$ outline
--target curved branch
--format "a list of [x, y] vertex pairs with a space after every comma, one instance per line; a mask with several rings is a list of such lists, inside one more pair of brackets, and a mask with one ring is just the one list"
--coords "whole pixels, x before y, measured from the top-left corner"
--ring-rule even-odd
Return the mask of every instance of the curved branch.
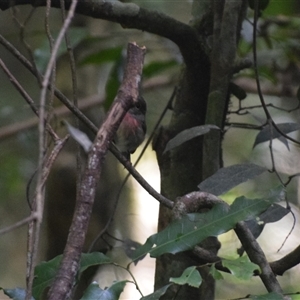
[[[206, 58], [206, 55], [197, 35], [197, 31], [192, 27], [177, 20], [160, 12], [139, 7], [138, 5], [131, 3], [124, 3], [117, 1], [102, 1], [86, 0], [84, 1], [79, 1], [76, 9], [76, 13], [99, 19], [107, 20], [118, 23], [125, 28], [134, 28], [164, 37], [172, 41], [178, 46], [187, 65], [193, 64], [194, 56], [202, 56]], [[29, 4], [36, 7], [46, 5], [46, 0], [13, 0], [2, 0], [0, 3], [0, 9], [5, 10], [14, 5], [18, 5]], [[51, 6], [57, 8], [61, 8], [60, 0], [51, 0]], [[69, 9], [72, 0], [65, 0], [65, 8]]]
[[274, 273], [278, 275], [283, 275], [284, 272], [299, 264], [300, 262], [300, 246], [299, 246], [296, 248], [291, 252], [282, 258], [276, 261], [270, 263], [270, 265]]

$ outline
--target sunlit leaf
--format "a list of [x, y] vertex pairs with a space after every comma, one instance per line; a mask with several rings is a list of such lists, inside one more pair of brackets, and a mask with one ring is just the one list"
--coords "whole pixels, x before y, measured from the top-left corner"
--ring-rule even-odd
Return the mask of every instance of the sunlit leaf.
[[211, 210], [205, 213], [195, 213], [184, 215], [181, 220], [176, 220], [160, 232], [149, 237], [144, 245], [138, 248], [134, 253], [133, 257], [136, 259], [148, 253], [153, 257], [157, 257], [165, 253], [173, 253], [173, 254], [191, 249], [196, 245], [209, 236], [216, 236], [225, 232], [233, 228], [237, 222], [251, 218], [257, 215], [266, 209], [275, 202], [281, 199], [282, 190], [276, 190], [270, 196], [263, 199], [248, 199], [244, 197], [237, 198], [231, 206], [220, 204], [215, 205]]
[[218, 129], [220, 128], [214, 125], [201, 125], [203, 126], [198, 126], [194, 127], [184, 130], [178, 134], [168, 142], [164, 151], [164, 153], [174, 148], [179, 146], [184, 143], [196, 137], [203, 135], [207, 133], [212, 129]]
[[148, 295], [144, 297], [140, 298], [140, 300], [157, 300], [166, 293], [167, 289], [173, 284], [168, 284], [157, 290], [155, 292]]
[[180, 277], [175, 278], [171, 277], [169, 281], [179, 285], [183, 285], [187, 284], [190, 286], [197, 288], [201, 285], [202, 281], [202, 278], [199, 272], [196, 267], [197, 266], [193, 266], [186, 268]]
[[[278, 138], [282, 136], [275, 128], [276, 127], [272, 126], [272, 130], [270, 130], [270, 126], [268, 125], [266, 125], [258, 134], [256, 138], [254, 143], [253, 148], [257, 145], [264, 142], [269, 141], [271, 138], [274, 139]], [[279, 123], [281, 124], [277, 124], [277, 126], [282, 133], [287, 134], [300, 129], [300, 124], [296, 123]]]
[[215, 264], [212, 264], [210, 270], [210, 272], [209, 272], [213, 277], [216, 280], [220, 280], [224, 279], [224, 278], [221, 272], [216, 269]]
[[123, 291], [125, 286], [128, 281], [124, 280], [125, 281], [119, 281], [112, 284], [111, 286], [104, 290], [100, 288], [97, 282], [92, 282], [86, 290], [81, 300], [118, 300], [120, 296]]
[[254, 271], [259, 270], [260, 270], [259, 266], [251, 262], [247, 256], [243, 256], [233, 260], [222, 259], [222, 265], [230, 270], [231, 274], [238, 278], [242, 280], [249, 280], [253, 275]]
[[208, 192], [217, 196], [222, 194], [228, 191], [238, 185], [249, 180], [254, 178], [258, 176], [267, 170], [266, 168], [253, 164], [239, 164], [233, 165], [228, 167], [219, 169], [216, 173], [202, 182], [198, 186], [201, 191]]

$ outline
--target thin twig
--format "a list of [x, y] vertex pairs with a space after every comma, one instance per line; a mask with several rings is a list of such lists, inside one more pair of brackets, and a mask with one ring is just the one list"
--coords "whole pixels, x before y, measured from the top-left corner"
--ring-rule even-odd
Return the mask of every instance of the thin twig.
[[[38, 166], [36, 190], [35, 206], [35, 210], [37, 214], [37, 219], [33, 222], [29, 229], [29, 236], [28, 271], [26, 299], [27, 300], [31, 299], [33, 279], [34, 277], [34, 270], [38, 249], [38, 243], [44, 207], [44, 196], [43, 173], [45, 172], [43, 164], [44, 161], [45, 149], [44, 150], [46, 139], [44, 129], [45, 128], [44, 121], [46, 115], [45, 111], [46, 97], [47, 90], [53, 73], [53, 69], [58, 51], [60, 45], [73, 17], [77, 2], [77, 0], [72, 0], [72, 3], [66, 19], [61, 29], [53, 47], [42, 83], [39, 105], [39, 124], [38, 128], [39, 136], [39, 151]], [[51, 6], [51, 1], [47, 0], [47, 12]], [[48, 14], [46, 14], [46, 28], [48, 23]], [[53, 91], [52, 87], [49, 91]], [[51, 85], [53, 87], [53, 80]]]
[[22, 226], [27, 224], [33, 220], [36, 219], [37, 215], [36, 217], [35, 213], [32, 213], [31, 215], [25, 218], [24, 219], [17, 222], [10, 226], [4, 228], [0, 230], [0, 235], [2, 235], [14, 230]]
[[262, 107], [266, 116], [267, 120], [271, 120], [270, 121], [276, 130], [277, 131], [284, 137], [293, 142], [300, 145], [300, 142], [292, 138], [280, 130], [277, 125], [274, 121], [268, 109], [263, 96], [260, 83], [258, 70], [257, 55], [257, 33], [256, 35], [257, 30], [258, 12], [259, 14], [258, 5], [258, 0], [255, 0], [254, 18], [253, 25], [253, 64], [255, 75], [255, 80], [256, 82], [258, 95], [262, 105]]
[[32, 293], [32, 288], [34, 276], [34, 270], [36, 257], [38, 248], [37, 250], [38, 244], [37, 246], [38, 239], [37, 234], [39, 234], [39, 230], [40, 228], [36, 226], [36, 222], [37, 223], [41, 217], [39, 213], [36, 208], [37, 203], [36, 199], [39, 191], [43, 190], [44, 187], [52, 166], [54, 163], [58, 155], [67, 141], [70, 135], [68, 135], [62, 139], [56, 140], [54, 147], [50, 154], [43, 164], [40, 185], [39, 187], [37, 186], [34, 199], [32, 206], [32, 213], [31, 213], [34, 217], [30, 223], [29, 221], [28, 236], [28, 242], [27, 240], [28, 248], [28, 267], [26, 271], [26, 281], [27, 285], [26, 296], [26, 300], [31, 299]]
[[[0, 66], [8, 77], [13, 85], [14, 85], [17, 91], [21, 94], [28, 104], [34, 113], [39, 117], [39, 112], [33, 100], [9, 70], [1, 59], [0, 60]], [[50, 124], [46, 123], [46, 126], [49, 133], [52, 137], [54, 141], [58, 139], [59, 138], [55, 132], [52, 128]], [[35, 119], [35, 120], [37, 124], [37, 119]]]
[[[70, 65], [72, 84], [72, 90], [73, 102], [75, 107], [78, 108], [78, 88], [77, 79], [76, 66], [74, 54], [70, 39], [69, 34], [67, 31], [65, 34], [65, 42], [67, 49]], [[79, 197], [79, 193], [81, 180], [82, 161], [80, 145], [76, 142], [76, 175], [77, 173], [76, 180], [76, 199], [80, 198]], [[61, 10], [63, 23], [65, 21], [66, 17], [65, 5], [65, 1], [64, 0], [60, 0]], [[74, 120], [76, 128], [79, 128], [79, 120], [74, 115]]]

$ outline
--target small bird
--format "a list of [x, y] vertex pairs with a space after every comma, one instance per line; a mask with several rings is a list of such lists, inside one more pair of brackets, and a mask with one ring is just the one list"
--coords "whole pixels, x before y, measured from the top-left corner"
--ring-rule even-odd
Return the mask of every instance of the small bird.
[[147, 108], [146, 102], [145, 102], [144, 98], [140, 96], [135, 106], [128, 110], [121, 123], [116, 133], [114, 140], [117, 147], [122, 154], [130, 161], [130, 154], [134, 153], [137, 148], [143, 141], [145, 137], [146, 131], [146, 127], [145, 116]]

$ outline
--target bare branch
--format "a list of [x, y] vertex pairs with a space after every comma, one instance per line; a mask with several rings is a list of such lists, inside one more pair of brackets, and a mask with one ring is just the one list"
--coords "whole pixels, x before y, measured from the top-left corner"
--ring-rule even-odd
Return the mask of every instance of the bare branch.
[[[39, 122], [38, 126], [39, 138], [39, 151], [37, 175], [36, 192], [34, 204], [33, 208], [37, 215], [37, 219], [29, 224], [28, 235], [28, 250], [27, 273], [27, 283], [26, 300], [31, 299], [34, 274], [34, 269], [36, 264], [41, 226], [43, 216], [44, 204], [44, 183], [45, 173], [49, 174], [49, 169], [45, 168], [44, 162], [46, 141], [45, 128], [45, 123], [44, 121], [46, 117], [45, 107], [47, 90], [49, 86], [51, 75], [53, 74], [57, 53], [62, 40], [70, 24], [73, 17], [77, 2], [77, 0], [73, 0], [66, 19], [53, 46], [48, 64], [46, 70], [45, 75], [42, 81], [42, 86], [39, 103]], [[47, 6], [48, 8], [51, 2], [47, 1]], [[48, 18], [46, 16], [46, 27]], [[53, 88], [51, 88], [51, 96], [52, 94]], [[51, 160], [51, 155], [48, 159]]]
[[278, 275], [283, 275], [284, 272], [299, 264], [300, 264], [300, 246], [298, 246], [298, 247], [288, 254], [282, 258], [276, 261], [270, 263], [270, 265], [274, 273]]
[[[152, 10], [148, 10], [132, 3], [124, 3], [117, 1], [102, 1], [87, 0], [83, 1], [79, 1], [76, 10], [77, 13], [100, 19], [107, 20], [121, 24], [125, 28], [134, 28], [161, 36], [169, 39], [178, 45], [186, 63], [192, 66], [195, 61], [193, 56], [201, 56], [206, 57], [205, 53], [194, 28], [177, 20], [162, 13]], [[0, 3], [0, 9], [5, 10], [14, 5], [30, 4], [33, 6], [46, 6], [46, 0], [34, 1], [36, 0], [16, 0], [12, 1], [8, 0], [2, 0]], [[61, 8], [60, 0], [51, 0], [51, 7]], [[69, 9], [72, 0], [65, 0], [65, 8]]]
[[[38, 116], [39, 116], [39, 112], [32, 99], [13, 75], [11, 73], [2, 60], [0, 58], [0, 66], [8, 77], [12, 83], [15, 87], [18, 92], [19, 90], [19, 92], [27, 102], [34, 113]], [[50, 125], [51, 124], [46, 123], [47, 129], [54, 141], [58, 139], [58, 137]], [[38, 120], [38, 119], [35, 119], [37, 124]], [[1, 132], [0, 135], [1, 137]]]
[[99, 180], [106, 154], [117, 129], [128, 109], [134, 105], [138, 98], [145, 48], [141, 48], [134, 44], [128, 44], [128, 50], [127, 63], [123, 80], [113, 105], [109, 112], [107, 117], [98, 132], [88, 157], [86, 168], [82, 180], [80, 192], [80, 197], [77, 202], [67, 242], [60, 267], [54, 282], [49, 291], [49, 300], [56, 300], [65, 299], [70, 295], [75, 278], [79, 267], [79, 263], [93, 205], [97, 183]]
[[41, 212], [37, 210], [37, 198], [39, 195], [38, 193], [43, 190], [52, 166], [56, 159], [58, 155], [67, 141], [69, 137], [68, 134], [65, 138], [56, 140], [55, 145], [49, 156], [46, 160], [43, 166], [41, 174], [40, 186], [37, 187], [32, 207], [32, 211], [29, 222], [28, 237], [28, 246], [27, 265], [26, 280], [27, 284], [26, 299], [31, 299], [33, 279], [34, 279], [34, 272], [35, 262], [37, 254], [38, 249], [39, 231], [40, 227], [35, 225], [37, 222], [41, 222], [42, 217]]

